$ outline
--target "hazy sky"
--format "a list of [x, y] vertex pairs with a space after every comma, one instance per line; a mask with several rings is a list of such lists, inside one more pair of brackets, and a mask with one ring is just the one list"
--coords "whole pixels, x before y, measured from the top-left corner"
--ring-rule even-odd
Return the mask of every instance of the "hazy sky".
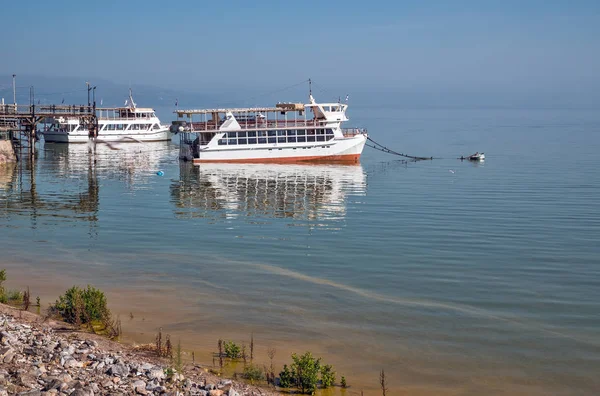
[[103, 78], [122, 83], [135, 83], [194, 90], [236, 85], [251, 88], [263, 85], [274, 87], [290, 85], [310, 77], [329, 86], [416, 91], [479, 92], [597, 93], [600, 89], [600, 1], [507, 0], [381, 1], [204, 1], [192, 0], [164, 1], [60, 1], [4, 1], [1, 7], [0, 74], [76, 76]]

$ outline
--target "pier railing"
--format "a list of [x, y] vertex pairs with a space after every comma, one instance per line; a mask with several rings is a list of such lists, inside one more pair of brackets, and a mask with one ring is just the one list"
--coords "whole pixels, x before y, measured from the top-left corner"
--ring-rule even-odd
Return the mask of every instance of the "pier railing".
[[96, 114], [93, 106], [81, 105], [23, 105], [5, 104], [0, 106], [0, 117], [5, 118], [21, 117], [34, 115], [39, 116], [92, 116]]

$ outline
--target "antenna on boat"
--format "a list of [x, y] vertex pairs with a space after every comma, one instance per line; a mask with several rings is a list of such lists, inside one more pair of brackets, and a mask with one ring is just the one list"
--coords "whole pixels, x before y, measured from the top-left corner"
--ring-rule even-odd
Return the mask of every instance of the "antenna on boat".
[[133, 102], [132, 91], [131, 86], [129, 89], [129, 98], [130, 104], [134, 109], [136, 106], [136, 105], [134, 101]]
[[309, 77], [308, 83], [309, 81], [309, 95], [312, 95], [312, 81]]

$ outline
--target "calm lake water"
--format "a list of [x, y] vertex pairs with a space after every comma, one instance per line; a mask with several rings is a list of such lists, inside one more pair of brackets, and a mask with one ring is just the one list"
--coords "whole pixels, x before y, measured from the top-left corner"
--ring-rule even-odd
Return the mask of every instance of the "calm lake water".
[[[386, 369], [391, 394], [426, 395], [575, 395], [600, 394], [600, 112], [567, 110], [422, 110], [350, 108], [351, 124], [368, 127], [372, 138], [396, 150], [441, 159], [405, 164], [394, 157], [366, 148], [359, 166], [307, 165], [209, 165], [197, 167], [177, 162], [177, 143], [125, 144], [117, 152], [101, 147], [94, 162], [84, 146], [42, 144], [34, 170], [24, 163], [0, 168], [0, 267], [7, 268], [10, 288], [29, 286], [48, 303], [73, 283], [92, 284], [108, 291], [110, 305], [121, 315], [128, 340], [150, 342], [159, 327], [181, 341], [184, 349], [196, 351], [196, 359], [210, 365], [218, 337], [248, 343], [253, 332], [260, 364], [267, 363], [266, 349], [275, 346], [277, 368], [289, 360], [289, 353], [309, 350], [333, 364], [352, 386], [344, 394], [377, 394], [379, 369]], [[486, 163], [460, 162], [455, 157], [484, 150]]]

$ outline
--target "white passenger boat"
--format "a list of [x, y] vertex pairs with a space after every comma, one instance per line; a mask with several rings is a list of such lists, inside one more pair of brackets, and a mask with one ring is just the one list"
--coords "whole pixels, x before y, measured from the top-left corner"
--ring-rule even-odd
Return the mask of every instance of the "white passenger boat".
[[[153, 108], [138, 108], [134, 102], [130, 91], [129, 99], [125, 103], [125, 107], [111, 108], [97, 108], [98, 122], [98, 139], [110, 142], [123, 141], [141, 141], [145, 142], [170, 140], [169, 125], [162, 125]], [[60, 117], [53, 119], [49, 127], [42, 131], [46, 142], [79, 143], [86, 143], [90, 140], [88, 126], [80, 122], [79, 118], [71, 118]]]
[[363, 129], [347, 129], [341, 128], [342, 123], [348, 120], [346, 113], [348, 105], [344, 103], [317, 103], [310, 93], [308, 104], [296, 103], [278, 103], [275, 107], [185, 110], [176, 110], [177, 121], [173, 121], [172, 131], [181, 133], [181, 158], [192, 161], [196, 164], [207, 162], [236, 162], [241, 163], [254, 162], [258, 163], [273, 162], [281, 163], [290, 162], [334, 162], [357, 163], [367, 140], [367, 131]]

